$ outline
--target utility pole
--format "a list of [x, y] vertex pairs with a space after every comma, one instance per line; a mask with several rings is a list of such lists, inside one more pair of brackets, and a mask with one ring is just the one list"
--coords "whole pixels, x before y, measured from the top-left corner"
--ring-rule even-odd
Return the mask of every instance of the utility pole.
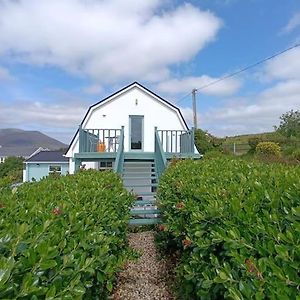
[[194, 125], [194, 129], [197, 129], [197, 117], [196, 102], [196, 95], [197, 89], [194, 88], [192, 91], [192, 95], [193, 107], [193, 115]]

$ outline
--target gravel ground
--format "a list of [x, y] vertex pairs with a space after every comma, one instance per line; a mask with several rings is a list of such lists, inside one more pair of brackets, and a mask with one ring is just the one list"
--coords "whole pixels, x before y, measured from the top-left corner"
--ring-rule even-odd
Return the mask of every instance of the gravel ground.
[[137, 261], [129, 263], [124, 270], [119, 275], [117, 283], [112, 299], [117, 300], [175, 300], [168, 287], [168, 283], [170, 280], [170, 272], [168, 272], [168, 263], [163, 259], [158, 258], [159, 254], [156, 249], [153, 232], [149, 232], [129, 233], [129, 242], [132, 247], [140, 252], [141, 256]]

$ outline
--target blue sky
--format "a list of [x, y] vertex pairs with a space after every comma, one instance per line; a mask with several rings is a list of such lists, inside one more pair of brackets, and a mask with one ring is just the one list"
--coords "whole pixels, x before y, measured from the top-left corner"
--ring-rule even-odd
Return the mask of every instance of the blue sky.
[[[191, 96], [181, 98], [192, 90], [300, 42], [300, 2], [296, 0], [276, 1], [272, 0], [201, 0], [197, 1], [119, 0], [1, 0], [0, 8], [0, 128], [18, 128], [41, 131], [62, 141], [68, 143], [89, 106], [133, 81], [138, 81], [180, 107], [188, 122], [192, 122]], [[269, 131], [279, 122], [279, 116], [287, 110], [300, 108], [300, 46], [264, 64], [238, 76], [221, 82], [197, 93], [199, 126], [218, 136]]]

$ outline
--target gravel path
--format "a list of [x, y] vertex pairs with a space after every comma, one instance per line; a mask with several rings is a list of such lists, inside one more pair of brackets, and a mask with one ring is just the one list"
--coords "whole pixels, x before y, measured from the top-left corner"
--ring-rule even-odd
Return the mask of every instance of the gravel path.
[[158, 258], [159, 254], [156, 249], [153, 232], [142, 232], [138, 233], [133, 233], [129, 234], [129, 242], [132, 247], [142, 253], [141, 256], [137, 261], [129, 263], [125, 269], [119, 275], [117, 285], [112, 299], [117, 300], [174, 300], [167, 283], [170, 278], [170, 275], [168, 271], [167, 262], [163, 259]]

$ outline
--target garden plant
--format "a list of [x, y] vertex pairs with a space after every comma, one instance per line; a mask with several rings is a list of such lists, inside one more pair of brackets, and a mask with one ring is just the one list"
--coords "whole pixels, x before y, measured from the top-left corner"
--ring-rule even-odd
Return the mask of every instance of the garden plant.
[[299, 299], [300, 275], [300, 167], [277, 164], [265, 164], [222, 157], [200, 161], [180, 161], [172, 164], [161, 178], [158, 193], [158, 197], [163, 216], [163, 224], [159, 226], [159, 241], [161, 246], [174, 253], [180, 253], [176, 273], [179, 287], [177, 291], [179, 299]]
[[129, 215], [129, 208], [132, 204], [133, 198], [123, 187], [122, 182], [118, 175], [111, 172], [100, 172], [88, 170], [71, 175], [61, 177], [53, 176], [34, 183], [25, 183], [14, 193], [0, 195], [0, 299], [106, 299], [112, 290], [116, 274], [126, 262], [131, 253], [126, 238]]

